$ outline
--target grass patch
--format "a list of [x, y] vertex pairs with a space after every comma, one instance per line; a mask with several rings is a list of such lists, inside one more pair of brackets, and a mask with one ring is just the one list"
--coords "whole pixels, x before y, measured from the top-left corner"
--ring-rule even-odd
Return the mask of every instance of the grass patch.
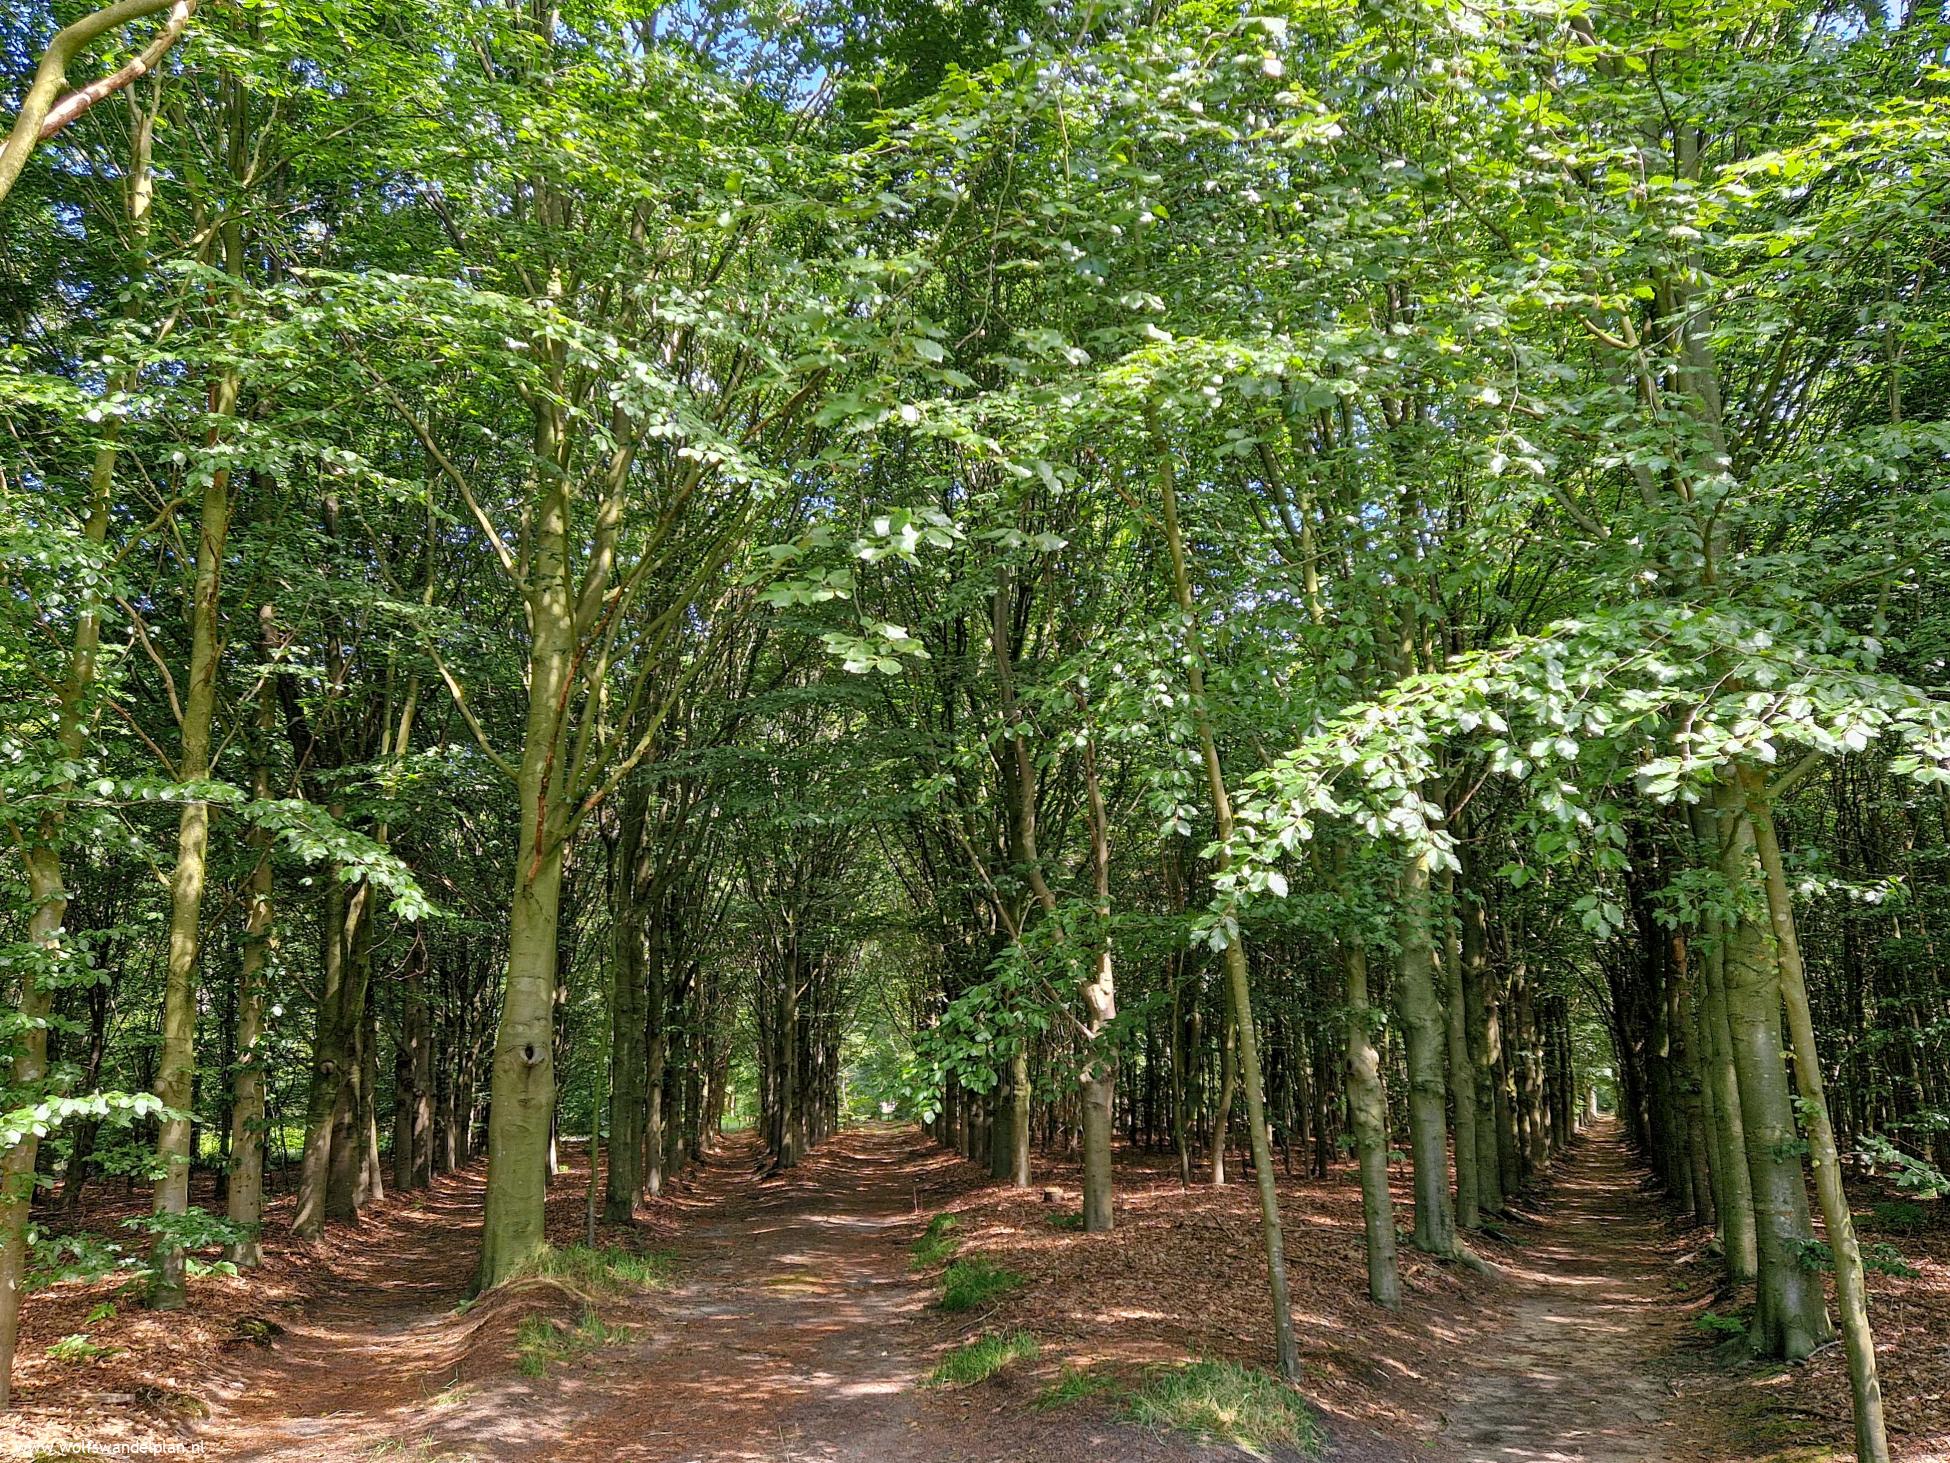
[[959, 1226], [955, 1215], [945, 1213], [934, 1216], [923, 1233], [910, 1248], [911, 1268], [918, 1270], [927, 1269], [951, 1259], [959, 1248], [960, 1240], [953, 1232]]
[[1210, 1441], [1229, 1443], [1261, 1458], [1275, 1446], [1312, 1453], [1319, 1447], [1320, 1435], [1311, 1413], [1295, 1391], [1267, 1373], [1218, 1360], [1202, 1360], [1152, 1373], [1130, 1397], [1127, 1412], [1134, 1421], [1159, 1429], [1185, 1432]]
[[1052, 1228], [1064, 1231], [1083, 1231], [1085, 1223], [1082, 1213], [1052, 1212], [1047, 1216], [1047, 1222]]
[[50, 1359], [66, 1362], [83, 1362], [120, 1353], [124, 1348], [94, 1343], [84, 1332], [66, 1336], [47, 1347], [46, 1354]]
[[1693, 1326], [1700, 1334], [1721, 1341], [1734, 1337], [1744, 1337], [1749, 1329], [1749, 1323], [1744, 1314], [1723, 1315], [1709, 1309], [1694, 1318]]
[[641, 1253], [617, 1247], [593, 1248], [578, 1246], [544, 1248], [522, 1268], [521, 1275], [555, 1279], [579, 1289], [598, 1294], [615, 1294], [658, 1288], [670, 1282], [674, 1259], [666, 1252]]
[[982, 1258], [956, 1259], [946, 1267], [942, 1275], [943, 1293], [938, 1305], [942, 1311], [953, 1313], [969, 1311], [1015, 1291], [1025, 1282], [1020, 1274]]
[[1044, 1389], [1035, 1402], [1036, 1408], [1049, 1410], [1091, 1400], [1119, 1398], [1125, 1394], [1125, 1387], [1112, 1372], [1066, 1365], [1057, 1380]]
[[441, 1450], [441, 1445], [432, 1433], [416, 1439], [388, 1439], [372, 1446], [363, 1456], [377, 1463], [442, 1463], [475, 1463], [478, 1455], [467, 1451], [449, 1452]]
[[1930, 1226], [1931, 1215], [1922, 1204], [1909, 1200], [1892, 1200], [1875, 1204], [1867, 1227], [1879, 1232], [1913, 1236], [1925, 1232]]
[[519, 1369], [524, 1376], [539, 1377], [546, 1375], [552, 1366], [576, 1360], [601, 1347], [627, 1338], [630, 1328], [606, 1324], [592, 1308], [585, 1307], [573, 1328], [545, 1316], [532, 1315], [523, 1319], [516, 1332], [516, 1346]]
[[1035, 1337], [1027, 1331], [983, 1336], [952, 1351], [927, 1379], [930, 1385], [966, 1386], [981, 1382], [1015, 1362], [1033, 1360], [1039, 1353], [1040, 1347]]
[[478, 1390], [474, 1385], [456, 1379], [426, 1399], [426, 1406], [431, 1409], [441, 1409], [463, 1405], [475, 1396]]

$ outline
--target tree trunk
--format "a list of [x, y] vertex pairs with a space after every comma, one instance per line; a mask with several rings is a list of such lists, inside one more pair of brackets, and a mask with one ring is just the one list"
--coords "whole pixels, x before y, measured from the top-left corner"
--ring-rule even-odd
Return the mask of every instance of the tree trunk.
[[335, 865], [327, 867], [328, 881], [320, 923], [321, 968], [314, 1025], [313, 1054], [304, 1146], [301, 1156], [299, 1185], [292, 1225], [294, 1236], [314, 1239], [323, 1233], [330, 1171], [334, 1112], [348, 1059], [339, 1020], [340, 997], [345, 971], [345, 916], [348, 890]]
[[1468, 1044], [1466, 1007], [1461, 966], [1461, 931], [1455, 899], [1457, 884], [1453, 870], [1445, 870], [1443, 881], [1446, 895], [1442, 963], [1449, 1093], [1454, 1112], [1455, 1222], [1460, 1229], [1473, 1230], [1480, 1225], [1477, 1179], [1476, 1080]]
[[1764, 877], [1771, 926], [1817, 1190], [1834, 1265], [1838, 1303], [1850, 1378], [1858, 1463], [1889, 1463], [1890, 1458], [1863, 1267], [1830, 1116], [1789, 888], [1764, 780], [1754, 769], [1741, 769], [1741, 783]]
[[1347, 943], [1342, 952], [1346, 999], [1347, 1101], [1362, 1194], [1370, 1298], [1390, 1310], [1399, 1308], [1401, 1298], [1395, 1223], [1388, 1173], [1388, 1123], [1386, 1097], [1373, 1035], [1379, 1018], [1369, 1001], [1367, 953], [1359, 943]]
[[[1724, 939], [1726, 1003], [1755, 1215], [1758, 1265], [1756, 1313], [1750, 1341], [1761, 1356], [1791, 1360], [1807, 1357], [1831, 1335], [1819, 1273], [1801, 1263], [1812, 1234], [1800, 1148], [1781, 1046], [1782, 995], [1779, 968], [1767, 947], [1767, 931], [1745, 918], [1735, 918]], [[1729, 890], [1750, 889], [1756, 862], [1755, 835], [1739, 790], [1729, 779], [1715, 791], [1721, 873]]]
[[[1116, 1069], [1109, 1049], [1108, 1034], [1116, 1015], [1113, 957], [1111, 941], [1110, 826], [1100, 782], [1094, 736], [1085, 736], [1082, 757], [1092, 854], [1093, 888], [1099, 930], [1091, 975], [1084, 983], [1086, 1057], [1080, 1077], [1083, 1118], [1083, 1217], [1085, 1232], [1104, 1232], [1114, 1227], [1112, 1149]], [[1018, 1181], [1026, 1187], [1029, 1177], [1025, 1160]]]
[[1445, 1061], [1447, 1038], [1446, 1021], [1435, 991], [1430, 920], [1430, 858], [1425, 852], [1410, 855], [1400, 879], [1399, 944], [1395, 998], [1402, 1024], [1409, 1074], [1409, 1122], [1415, 1198], [1414, 1244], [1426, 1253], [1448, 1256], [1455, 1252], [1456, 1240], [1449, 1188]]
[[1480, 1214], [1500, 1214], [1504, 1205], [1496, 1110], [1496, 1069], [1501, 1057], [1501, 1034], [1495, 998], [1494, 978], [1489, 965], [1486, 911], [1471, 876], [1476, 866], [1468, 847], [1462, 849], [1463, 875], [1460, 908], [1461, 980], [1467, 1041], [1474, 1084], [1476, 1197]]
[[[572, 694], [574, 613], [568, 585], [569, 490], [558, 478], [547, 482], [532, 533], [532, 560], [525, 589], [530, 625], [528, 699], [516, 781], [520, 833], [511, 894], [506, 978], [490, 1073], [489, 1157], [478, 1288], [491, 1289], [517, 1272], [543, 1248], [548, 1146], [555, 1094], [552, 1048], [559, 916], [568, 823], [565, 712]], [[552, 406], [536, 409], [536, 461], [554, 466], [562, 431]]]
[[1214, 1108], [1209, 1146], [1209, 1182], [1217, 1187], [1226, 1184], [1226, 1149], [1229, 1136], [1231, 1115], [1237, 1089], [1236, 1030], [1229, 1006], [1221, 1024], [1220, 1065], [1220, 1080]]
[[[171, 877], [167, 972], [155, 1093], [165, 1107], [158, 1133], [154, 1212], [164, 1222], [187, 1213], [190, 1175], [201, 904], [206, 883], [210, 812], [206, 800], [185, 801], [179, 817], [176, 860]], [[231, 512], [228, 470], [214, 472], [203, 494], [191, 611], [191, 647], [188, 678], [183, 690], [178, 781], [191, 784], [210, 777], [211, 731], [217, 692], [221, 574]], [[181, 1244], [165, 1231], [157, 1236], [149, 1301], [156, 1309], [176, 1309], [184, 1303], [184, 1254]], [[210, 415], [219, 420], [234, 416], [240, 384], [235, 371], [226, 371], [211, 390]], [[228, 228], [227, 261], [234, 276], [242, 273], [241, 243], [234, 224]]]
[[[260, 1264], [264, 1186], [265, 1079], [261, 1046], [263, 1040], [267, 974], [274, 935], [273, 874], [269, 832], [254, 826], [248, 840], [256, 855], [248, 883], [248, 901], [239, 968], [229, 1189], [226, 1198], [227, 1219], [243, 1227], [244, 1235], [226, 1246], [225, 1259], [245, 1269]], [[256, 740], [253, 750], [253, 796], [261, 801], [272, 796], [265, 744], [274, 726], [274, 702], [268, 682], [259, 689]]]
[[[1234, 931], [1225, 946], [1225, 962], [1230, 1003], [1236, 1025], [1247, 1104], [1250, 1141], [1257, 1185], [1280, 1376], [1290, 1383], [1299, 1381], [1299, 1358], [1293, 1330], [1277, 1196], [1264, 1108], [1264, 1092], [1252, 1011], [1249, 972], [1242, 935]], [[1221, 850], [1233, 833], [1232, 808], [1207, 704], [1201, 639], [1178, 519], [1173, 461], [1152, 408], [1147, 415], [1158, 456], [1162, 517], [1178, 606], [1185, 623], [1187, 681]], [[1221, 851], [1220, 873], [1230, 865], [1229, 854]]]
[[[0, 1410], [10, 1405], [12, 1364], [17, 1342], [19, 1312], [28, 1259], [28, 1229], [39, 1151], [39, 1138], [29, 1129], [0, 1159]], [[63, 815], [52, 809], [38, 820], [25, 852], [29, 889], [27, 943], [52, 964], [62, 959], [68, 896], [62, 852]], [[87, 739], [86, 703], [96, 681], [100, 635], [99, 603], [91, 591], [82, 597], [59, 699], [58, 738], [65, 757], [77, 762], [83, 757]], [[47, 1072], [47, 1019], [53, 1008], [54, 988], [31, 974], [22, 979], [10, 1075], [13, 1101], [37, 1101]], [[132, 238], [139, 247], [146, 242], [153, 181], [150, 163], [154, 113], [137, 106], [133, 111], [126, 203]], [[84, 540], [97, 551], [106, 543], [121, 421], [113, 415], [103, 424], [103, 440], [92, 461]], [[115, 389], [126, 390], [136, 385], [133, 374], [113, 377]], [[145, 262], [139, 252], [132, 256], [132, 276]]]

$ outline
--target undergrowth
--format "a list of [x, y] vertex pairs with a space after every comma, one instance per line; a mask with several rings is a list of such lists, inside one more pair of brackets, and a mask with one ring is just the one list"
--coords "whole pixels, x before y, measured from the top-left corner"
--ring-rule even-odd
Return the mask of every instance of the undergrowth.
[[959, 1248], [960, 1240], [953, 1232], [959, 1225], [955, 1215], [944, 1213], [936, 1215], [910, 1249], [911, 1267], [917, 1270], [930, 1268], [951, 1258]]
[[1290, 1387], [1266, 1373], [1224, 1361], [1206, 1359], [1150, 1373], [1128, 1400], [1127, 1411], [1132, 1420], [1155, 1428], [1185, 1432], [1210, 1441], [1229, 1443], [1259, 1457], [1278, 1446], [1313, 1453], [1321, 1443], [1317, 1425], [1302, 1399]]
[[546, 1316], [532, 1315], [521, 1320], [516, 1333], [516, 1346], [519, 1369], [524, 1376], [537, 1377], [544, 1376], [553, 1365], [576, 1360], [601, 1347], [628, 1338], [628, 1326], [613, 1326], [603, 1321], [593, 1308], [585, 1307], [573, 1328]]
[[1054, 1409], [1090, 1400], [1120, 1398], [1126, 1394], [1126, 1389], [1115, 1374], [1090, 1368], [1065, 1365], [1057, 1380], [1044, 1389], [1036, 1399], [1035, 1405], [1042, 1409]]
[[981, 1382], [1015, 1362], [1032, 1360], [1039, 1354], [1040, 1346], [1035, 1337], [1026, 1330], [1011, 1333], [986, 1335], [957, 1348], [948, 1354], [928, 1379], [930, 1385], [966, 1386]]
[[598, 1248], [578, 1246], [544, 1248], [521, 1268], [517, 1278], [534, 1277], [556, 1279], [584, 1291], [600, 1294], [618, 1294], [661, 1287], [669, 1282], [673, 1263], [671, 1255], [661, 1252], [637, 1252], [614, 1246]]
[[942, 1278], [943, 1291], [938, 1308], [945, 1312], [956, 1313], [968, 1311], [1013, 1292], [1024, 1283], [1021, 1274], [979, 1257], [953, 1260], [944, 1270]]

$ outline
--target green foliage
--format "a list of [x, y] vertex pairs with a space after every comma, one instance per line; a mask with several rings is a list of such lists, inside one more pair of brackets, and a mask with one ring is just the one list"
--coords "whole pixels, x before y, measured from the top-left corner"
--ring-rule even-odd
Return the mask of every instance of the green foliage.
[[46, 1354], [50, 1359], [66, 1362], [82, 1362], [116, 1354], [124, 1348], [95, 1344], [85, 1333], [75, 1333], [62, 1338], [46, 1347]]
[[1085, 1221], [1082, 1213], [1062, 1212], [1052, 1212], [1046, 1216], [1046, 1222], [1053, 1228], [1064, 1231], [1078, 1232], [1084, 1229]]
[[1899, 1188], [1923, 1200], [1950, 1198], [1950, 1179], [1926, 1160], [1903, 1150], [1881, 1135], [1864, 1134], [1857, 1137], [1858, 1157], [1869, 1172], [1893, 1173]]
[[1034, 1360], [1041, 1350], [1037, 1339], [1026, 1330], [982, 1336], [951, 1351], [929, 1376], [929, 1385], [962, 1386], [978, 1383], [1016, 1362]]
[[1042, 1409], [1053, 1409], [1086, 1401], [1118, 1399], [1125, 1395], [1126, 1388], [1113, 1373], [1103, 1369], [1065, 1365], [1058, 1378], [1039, 1394], [1035, 1405]]
[[592, 1248], [578, 1245], [546, 1248], [531, 1259], [521, 1274], [558, 1280], [588, 1294], [608, 1295], [660, 1288], [670, 1283], [674, 1262], [672, 1255], [660, 1252], [642, 1252], [616, 1247]]
[[1708, 1336], [1724, 1338], [1746, 1335], [1749, 1328], [1749, 1321], [1741, 1316], [1722, 1315], [1709, 1309], [1694, 1318], [1694, 1328]]
[[536, 1315], [525, 1316], [517, 1327], [515, 1342], [519, 1369], [523, 1376], [542, 1377], [555, 1366], [579, 1360], [593, 1351], [628, 1339], [632, 1332], [628, 1326], [613, 1326], [605, 1322], [593, 1308], [585, 1306], [573, 1327], [548, 1316]]
[[1013, 1293], [1024, 1283], [1022, 1275], [981, 1257], [969, 1257], [951, 1261], [941, 1275], [942, 1293], [937, 1305], [943, 1312], [960, 1313], [979, 1308]]
[[1151, 1372], [1128, 1398], [1127, 1413], [1135, 1422], [1155, 1428], [1188, 1433], [1208, 1441], [1229, 1444], [1260, 1458], [1273, 1448], [1289, 1448], [1311, 1453], [1319, 1449], [1322, 1437], [1311, 1413], [1295, 1390], [1266, 1373], [1225, 1361], [1205, 1359]]
[[1911, 1200], [1891, 1200], [1879, 1202], [1874, 1206], [1869, 1223], [1874, 1230], [1911, 1236], [1920, 1235], [1931, 1226], [1931, 1214], [1923, 1205]]
[[[1862, 1262], [1864, 1270], [1900, 1278], [1912, 1278], [1921, 1273], [1906, 1260], [1894, 1246], [1885, 1242], [1875, 1242], [1862, 1247]], [[1803, 1240], [1796, 1246], [1796, 1262], [1805, 1270], [1820, 1272], [1832, 1271], [1834, 1264], [1833, 1250], [1826, 1242], [1818, 1240]]]
[[[36, 1289], [68, 1281], [95, 1281], [113, 1274], [124, 1274], [137, 1286], [149, 1278], [151, 1251], [160, 1239], [188, 1251], [207, 1251], [231, 1244], [247, 1233], [245, 1227], [193, 1205], [182, 1215], [137, 1215], [122, 1221], [122, 1228], [130, 1233], [130, 1239], [81, 1231], [52, 1235], [32, 1233], [27, 1288]], [[236, 1267], [227, 1261], [205, 1261], [193, 1253], [186, 1258], [187, 1273], [236, 1275]]]
[[943, 1213], [933, 1217], [922, 1234], [910, 1247], [910, 1268], [921, 1270], [941, 1264], [952, 1258], [960, 1246], [960, 1238], [954, 1233], [960, 1221], [953, 1214]]

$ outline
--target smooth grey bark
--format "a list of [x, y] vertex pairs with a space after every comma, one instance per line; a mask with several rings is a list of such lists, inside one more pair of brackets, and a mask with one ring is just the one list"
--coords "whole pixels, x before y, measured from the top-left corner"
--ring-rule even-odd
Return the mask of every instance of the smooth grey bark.
[[1391, 1310], [1399, 1308], [1401, 1296], [1395, 1220], [1388, 1180], [1388, 1124], [1386, 1094], [1380, 1075], [1380, 1058], [1373, 1039], [1379, 1015], [1370, 1003], [1367, 951], [1352, 941], [1341, 949], [1346, 1009], [1346, 1070], [1348, 1110], [1362, 1197], [1370, 1300]]
[[1448, 1025], [1435, 989], [1430, 914], [1431, 877], [1429, 853], [1420, 852], [1409, 855], [1400, 874], [1397, 925], [1399, 952], [1394, 994], [1402, 1025], [1409, 1080], [1409, 1127], [1415, 1201], [1414, 1244], [1426, 1253], [1448, 1256], [1456, 1251], [1456, 1238], [1450, 1197], [1445, 1065]]

